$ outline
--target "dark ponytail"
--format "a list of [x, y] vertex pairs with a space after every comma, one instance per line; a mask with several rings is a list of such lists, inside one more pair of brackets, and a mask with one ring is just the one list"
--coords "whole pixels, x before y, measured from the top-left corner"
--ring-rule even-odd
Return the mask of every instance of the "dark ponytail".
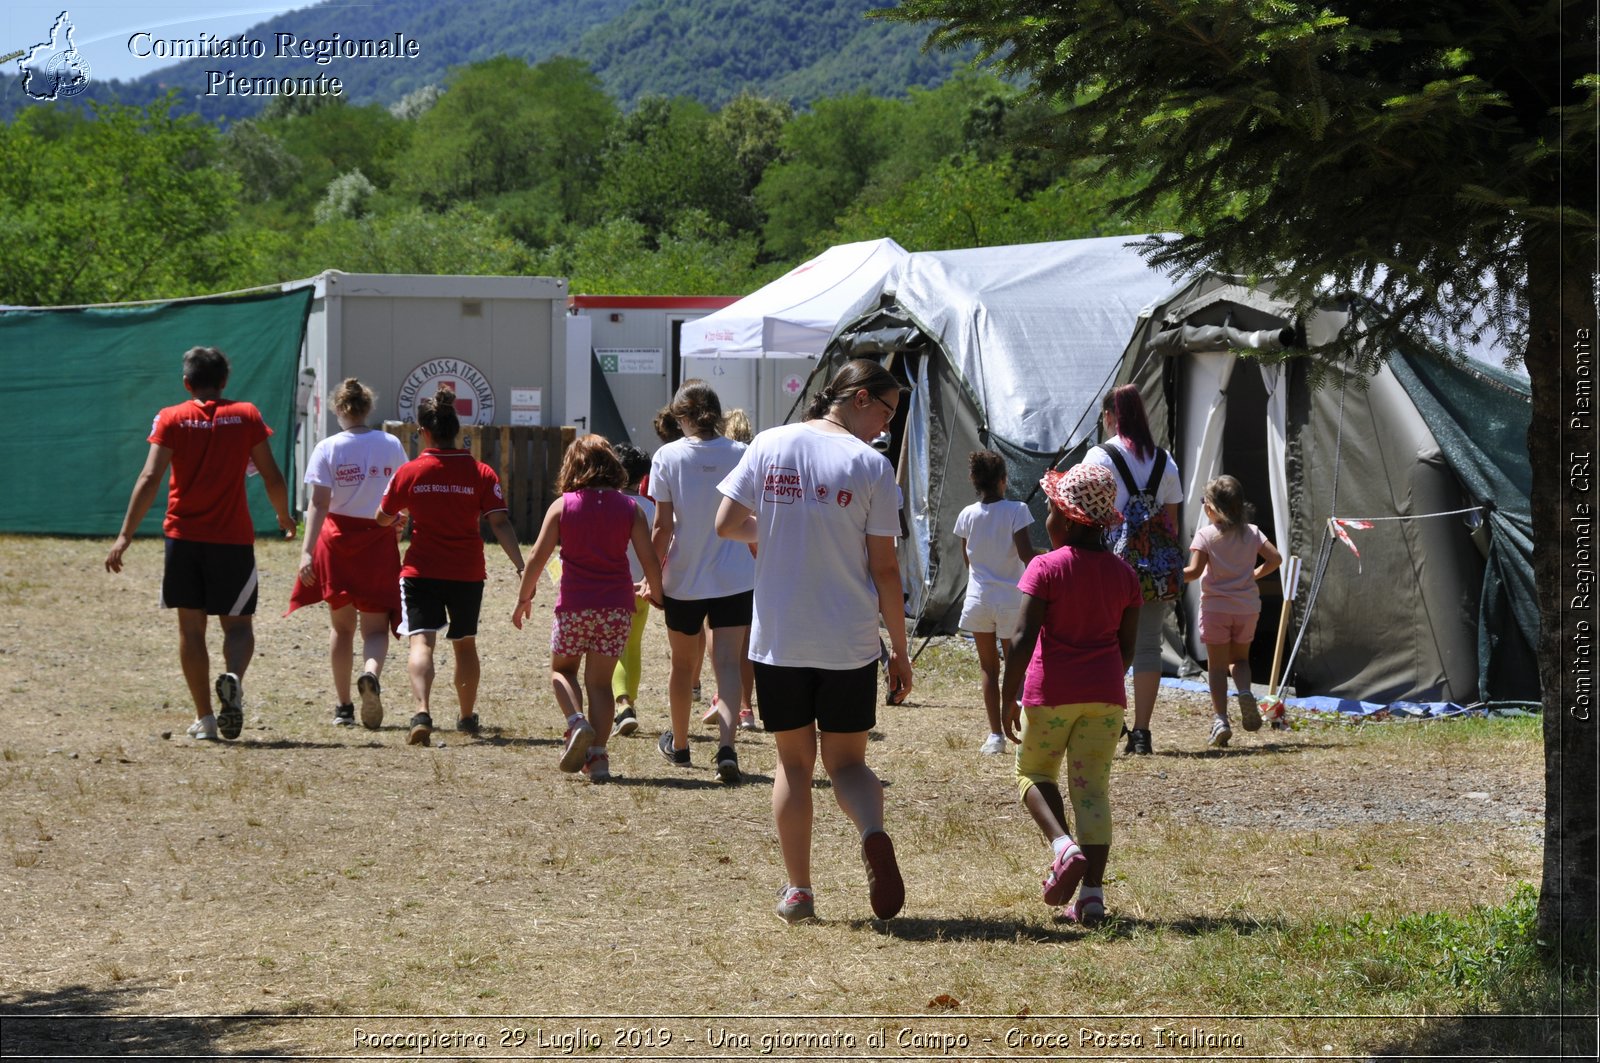
[[878, 398], [901, 390], [901, 386], [894, 376], [880, 364], [869, 359], [853, 359], [845, 364], [825, 387], [812, 397], [805, 411], [804, 420], [821, 419], [835, 403], [850, 399], [862, 388]]
[[722, 420], [722, 410], [719, 397], [713, 388], [703, 379], [691, 379], [683, 382], [668, 408], [669, 414], [674, 420], [687, 421], [694, 425], [697, 433], [715, 435], [720, 433]]
[[417, 407], [418, 424], [429, 432], [437, 446], [452, 449], [460, 433], [460, 422], [454, 406], [456, 398], [454, 390], [441, 386], [433, 398], [420, 400]]

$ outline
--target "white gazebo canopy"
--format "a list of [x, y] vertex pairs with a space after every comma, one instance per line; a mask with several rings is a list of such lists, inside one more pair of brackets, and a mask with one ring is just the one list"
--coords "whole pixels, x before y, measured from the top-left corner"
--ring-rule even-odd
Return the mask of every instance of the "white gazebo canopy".
[[874, 304], [891, 269], [908, 255], [893, 239], [836, 245], [740, 300], [711, 315], [683, 324], [680, 349], [683, 357], [777, 358], [818, 357], [839, 325], [853, 319]]

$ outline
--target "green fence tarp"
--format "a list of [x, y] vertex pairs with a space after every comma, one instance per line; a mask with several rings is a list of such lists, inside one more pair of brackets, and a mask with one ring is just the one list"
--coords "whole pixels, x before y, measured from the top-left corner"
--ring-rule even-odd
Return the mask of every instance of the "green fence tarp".
[[[225, 396], [254, 403], [274, 433], [270, 445], [287, 479], [291, 479], [298, 358], [313, 292], [309, 286], [291, 292], [135, 307], [0, 311], [0, 356], [11, 399], [5, 433], [13, 439], [0, 475], [0, 532], [113, 537], [119, 530], [136, 476], [146, 460], [150, 427], [159, 409], [185, 401], [181, 356], [192, 346], [215, 346], [228, 355], [232, 369]], [[251, 476], [248, 493], [257, 532], [275, 533], [278, 525], [259, 478]], [[138, 533], [159, 536], [166, 506], [166, 484]]]

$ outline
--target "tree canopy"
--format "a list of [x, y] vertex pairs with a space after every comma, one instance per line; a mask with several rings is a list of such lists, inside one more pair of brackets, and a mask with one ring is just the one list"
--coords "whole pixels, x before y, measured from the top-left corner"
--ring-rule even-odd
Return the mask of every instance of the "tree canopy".
[[0, 264], [0, 303], [75, 303], [183, 296], [269, 284], [326, 270], [456, 273], [544, 272], [568, 276], [575, 290], [602, 293], [735, 294], [752, 290], [833, 243], [890, 236], [912, 250], [1156, 231], [1166, 225], [1162, 212], [1111, 211], [1108, 203], [1140, 180], [1105, 181], [1082, 161], [1063, 166], [1029, 137], [1058, 107], [1024, 99], [1013, 85], [974, 72], [893, 100], [858, 94], [822, 100], [808, 110], [746, 91], [715, 110], [689, 97], [650, 97], [624, 111], [584, 63], [563, 57], [535, 65], [502, 56], [456, 68], [441, 86], [416, 93], [395, 108], [308, 97], [277, 98], [256, 117], [221, 126], [175, 114], [171, 97], [142, 108], [37, 108], [0, 130], [0, 224], [19, 251]]
[[1038, 96], [1075, 103], [1054, 113], [1047, 129], [1058, 150], [1074, 156], [1101, 156], [1103, 173], [1147, 176], [1125, 205], [1149, 209], [1167, 195], [1184, 234], [1153, 251], [1153, 264], [1275, 274], [1307, 295], [1336, 286], [1372, 294], [1399, 324], [1450, 330], [1486, 315], [1519, 348], [1526, 333], [1526, 250], [1564, 222], [1576, 233], [1595, 225], [1584, 204], [1560, 200], [1562, 175], [1593, 161], [1594, 106], [1593, 53], [1578, 34], [1562, 39], [1558, 0], [1525, 8], [1462, 0], [1418, 5], [1345, 0], [1329, 3], [1250, 0], [1184, 0], [1179, 3], [905, 0], [888, 17], [934, 21], [930, 40], [940, 46], [976, 45], [1008, 72], [1028, 77]]

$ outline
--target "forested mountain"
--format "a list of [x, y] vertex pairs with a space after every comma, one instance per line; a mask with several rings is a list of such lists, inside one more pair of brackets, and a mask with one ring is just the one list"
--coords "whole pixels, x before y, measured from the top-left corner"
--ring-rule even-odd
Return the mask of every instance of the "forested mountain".
[[[533, 63], [564, 54], [590, 63], [606, 89], [624, 109], [649, 95], [688, 96], [715, 108], [743, 91], [806, 105], [818, 98], [862, 92], [880, 96], [902, 96], [908, 88], [938, 85], [966, 60], [961, 55], [921, 53], [922, 31], [865, 17], [881, 0], [541, 0], [533, 4], [523, 0], [393, 0], [368, 6], [328, 2], [280, 16], [243, 34], [267, 44], [266, 57], [192, 59], [164, 67], [132, 82], [94, 80], [78, 99], [143, 104], [176, 88], [179, 111], [196, 109], [210, 120], [255, 115], [270, 96], [206, 93], [208, 69], [232, 71], [238, 78], [330, 76], [342, 80], [344, 102], [392, 104], [424, 86], [444, 84], [448, 69], [506, 54]], [[390, 38], [402, 33], [420, 43], [416, 58], [334, 59], [326, 64], [272, 55], [273, 32], [292, 32], [301, 40]], [[11, 117], [26, 102], [16, 78], [0, 86], [0, 116]]]
[[910, 87], [931, 87], [944, 81], [966, 58], [943, 53], [921, 54], [921, 42], [927, 33], [918, 27], [867, 19], [864, 12], [886, 4], [872, 0], [636, 0], [627, 10], [584, 34], [576, 54], [592, 63], [608, 90], [625, 106], [645, 95], [687, 96], [717, 107], [743, 90], [805, 104], [819, 98], [863, 91], [876, 96], [901, 96]]

